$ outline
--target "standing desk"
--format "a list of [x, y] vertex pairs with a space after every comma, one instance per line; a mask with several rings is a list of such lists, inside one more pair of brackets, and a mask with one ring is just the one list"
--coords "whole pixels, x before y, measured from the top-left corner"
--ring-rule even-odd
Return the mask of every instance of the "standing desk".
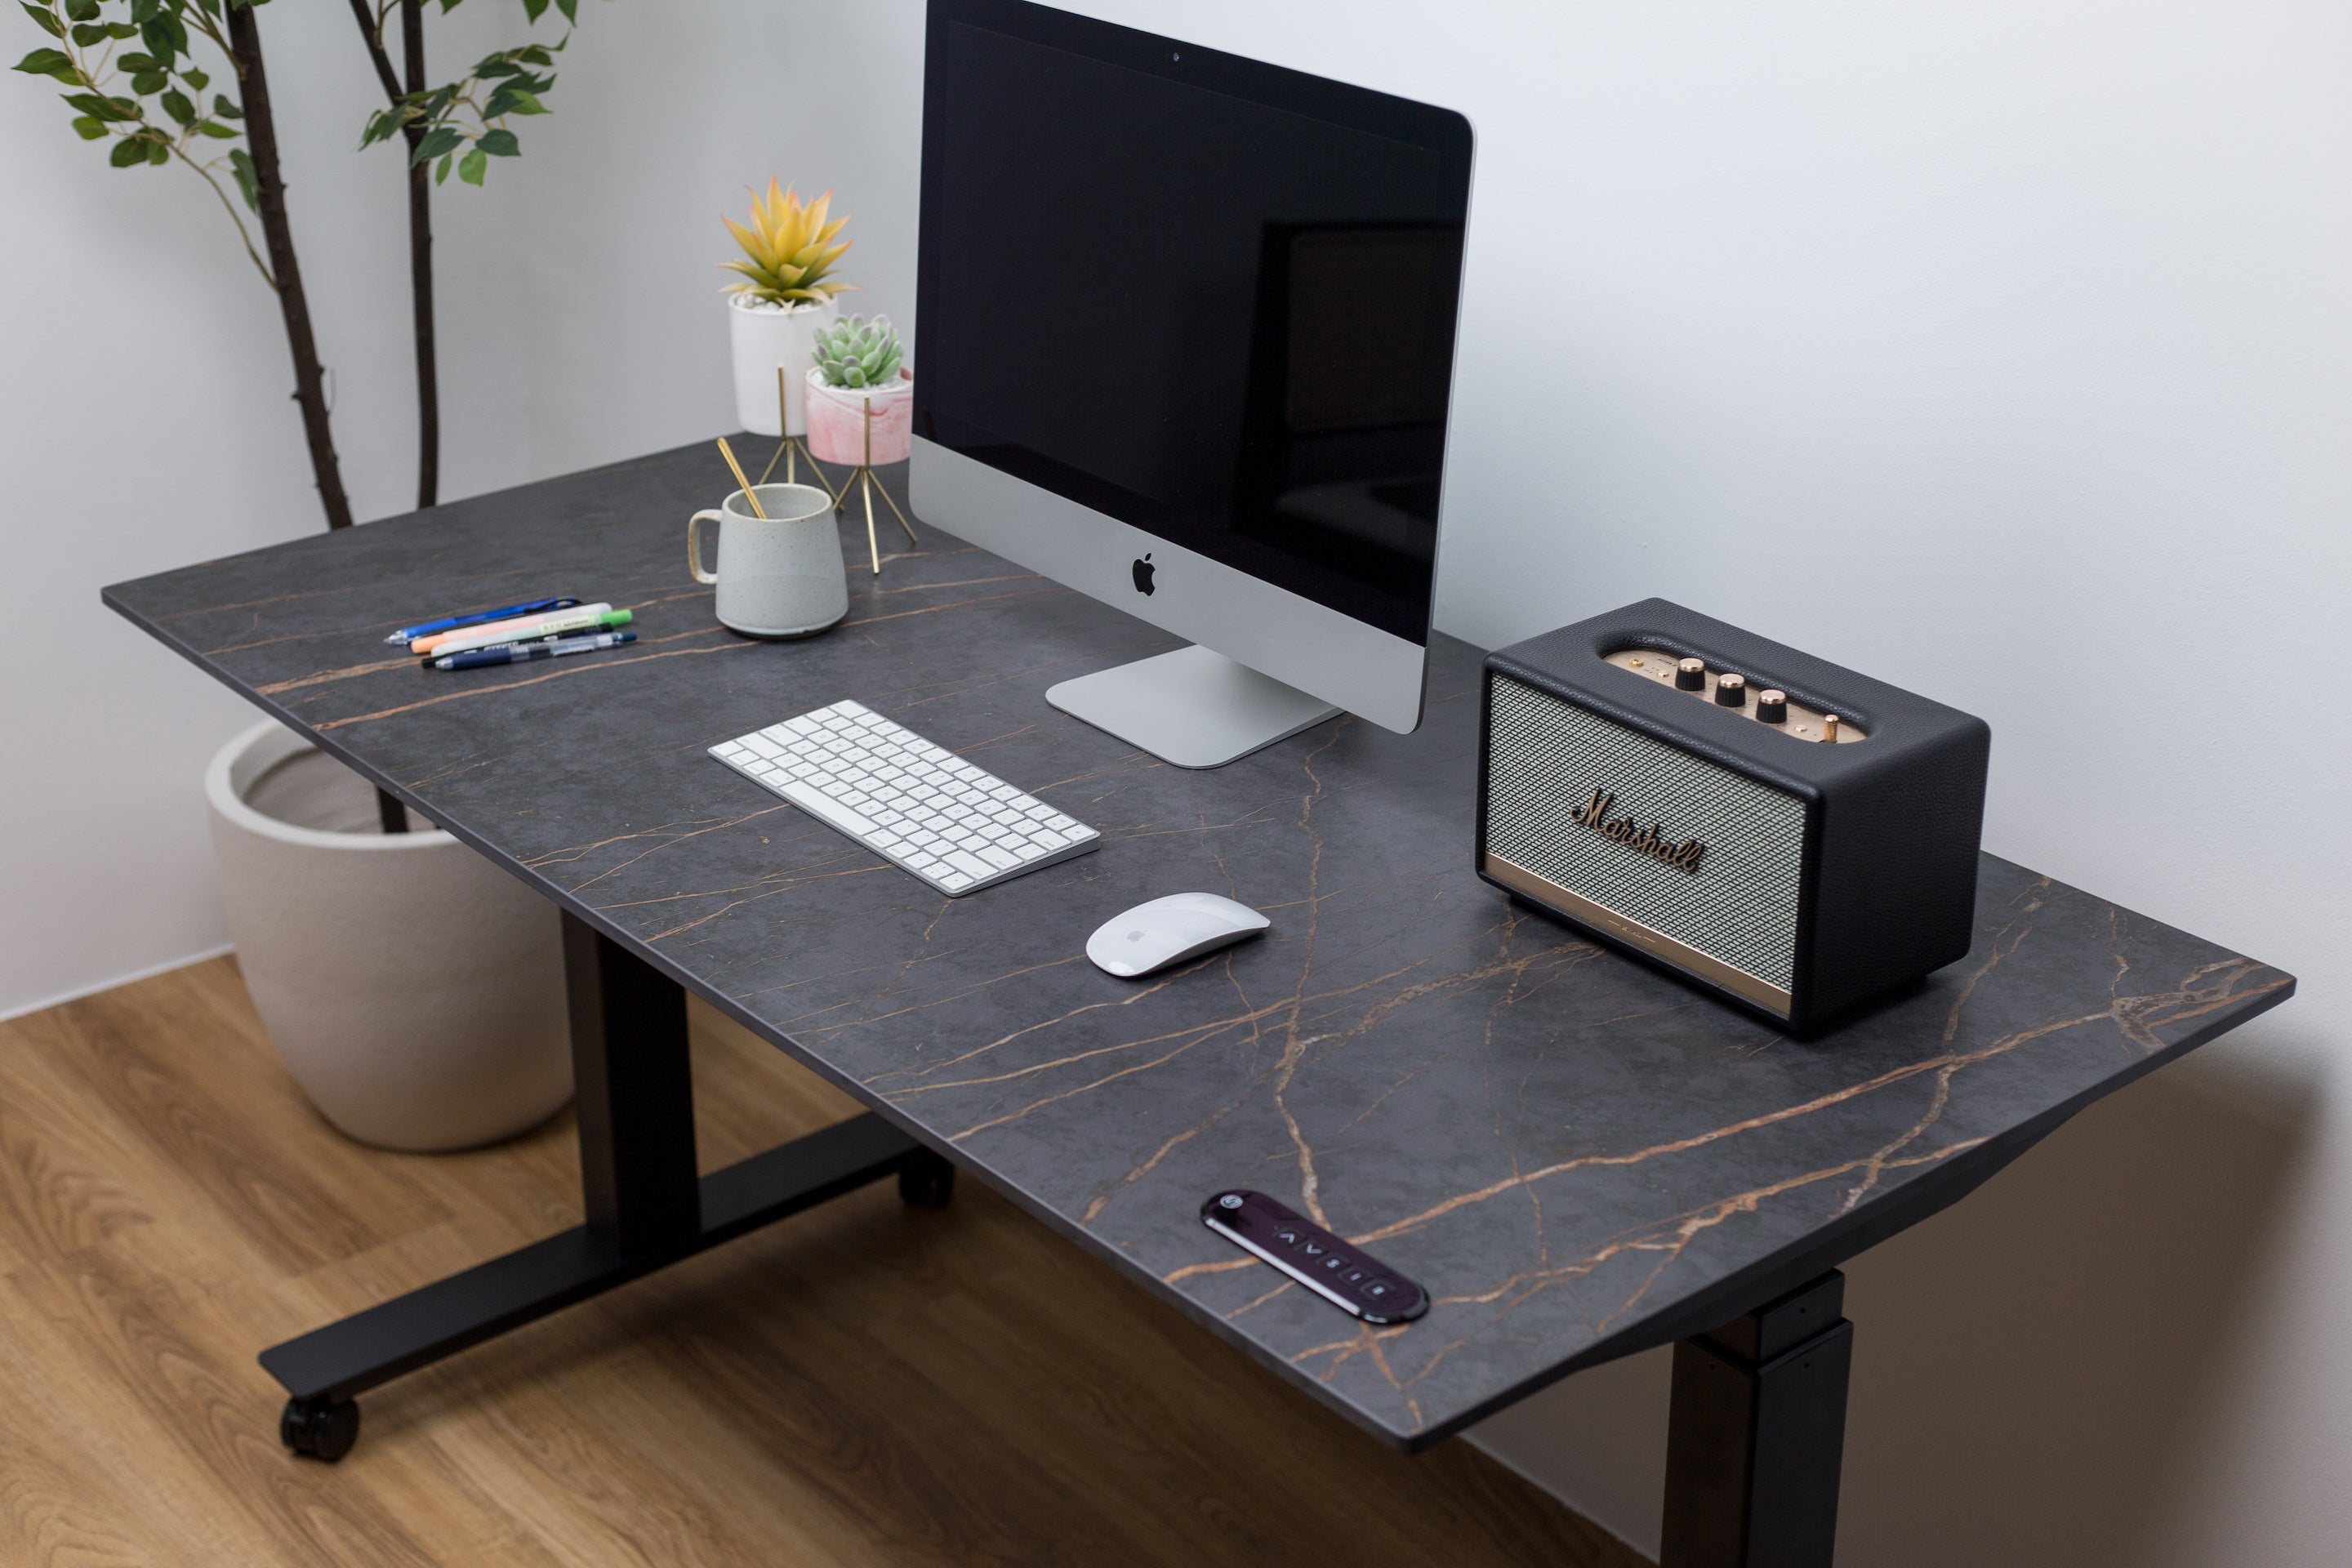
[[[1177, 646], [1167, 635], [936, 531], [872, 579], [855, 539], [848, 622], [807, 642], [756, 643], [723, 631], [683, 561], [684, 520], [731, 487], [701, 445], [111, 586], [112, 608], [544, 894], [562, 913], [578, 1095], [584, 1225], [263, 1352], [289, 1397], [280, 1433], [296, 1451], [334, 1458], [355, 1438], [357, 1393], [862, 1184], [896, 1175], [908, 1202], [942, 1203], [967, 1173], [1377, 1436], [1419, 1450], [1576, 1370], [1675, 1341], [1665, 1568], [1829, 1563], [1852, 1337], [1835, 1266], [1958, 1199], [2086, 1105], [2287, 998], [2293, 977], [2000, 858], [1983, 857], [1972, 954], [1821, 1040], [1794, 1041], [1505, 899], [1471, 869], [1478, 649], [1433, 637], [1425, 724], [1404, 737], [1344, 717], [1213, 773], [1171, 768], [1046, 706], [1049, 684]], [[1099, 851], [961, 900], [946, 900], [705, 755], [709, 744], [851, 696], [1100, 829]], [[865, 1115], [697, 1180], [686, 1037], [688, 989], [871, 1107]], [[1203, 1229], [1202, 1200], [1237, 1184], [1267, 1189], [1422, 1282], [1434, 1304], [1415, 1324], [1375, 1331], [1310, 1297]], [[414, 618], [565, 591], [631, 607], [640, 641], [624, 650], [467, 673], [426, 672], [380, 638]], [[1138, 984], [1104, 976], [1082, 956], [1086, 935], [1119, 910], [1182, 889], [1223, 892], [1273, 918], [1269, 936]]]

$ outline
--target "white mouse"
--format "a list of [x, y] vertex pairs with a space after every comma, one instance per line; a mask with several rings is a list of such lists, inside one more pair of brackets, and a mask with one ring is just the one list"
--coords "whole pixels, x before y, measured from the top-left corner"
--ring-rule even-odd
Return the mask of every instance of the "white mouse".
[[1087, 957], [1100, 969], [1117, 977], [1137, 978], [1266, 931], [1271, 922], [1259, 912], [1226, 898], [1204, 892], [1184, 892], [1151, 900], [1125, 911], [1098, 928], [1087, 942]]

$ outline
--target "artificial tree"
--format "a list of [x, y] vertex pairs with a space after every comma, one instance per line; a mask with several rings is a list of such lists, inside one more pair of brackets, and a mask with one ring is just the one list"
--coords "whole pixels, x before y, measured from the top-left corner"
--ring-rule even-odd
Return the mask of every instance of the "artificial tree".
[[[331, 530], [353, 521], [332, 440], [325, 385], [288, 212], [279, 158], [280, 132], [271, 110], [256, 8], [268, 0], [20, 0], [21, 10], [55, 41], [29, 52], [14, 68], [62, 82], [76, 132], [89, 141], [110, 141], [110, 163], [117, 169], [181, 163], [206, 180], [236, 227], [248, 257], [279, 300], [314, 478]], [[437, 88], [427, 86], [423, 21], [429, 4], [446, 15], [462, 0], [350, 0], [387, 104], [366, 122], [360, 146], [401, 136], [408, 149], [411, 284], [420, 430], [418, 505], [432, 505], [437, 495], [439, 428], [430, 222], [430, 187], [456, 172], [464, 183], [482, 184], [491, 157], [518, 155], [520, 144], [506, 120], [543, 112], [554, 55], [570, 40], [520, 46], [485, 57], [463, 78]], [[207, 45], [233, 74], [236, 98], [217, 90], [197, 55]], [[578, 0], [520, 0], [528, 24], [536, 24], [551, 6], [572, 24]], [[400, 14], [405, 82], [392, 68], [384, 34], [393, 14]]]
[[[268, 0], [19, 0], [23, 12], [56, 42], [32, 50], [13, 68], [62, 82], [76, 132], [88, 141], [110, 141], [110, 163], [118, 169], [181, 163], [205, 180], [236, 226], [247, 254], [280, 302], [310, 464], [330, 530], [353, 522], [333, 443], [325, 383], [285, 199], [277, 122], [271, 107], [256, 7]], [[519, 155], [520, 142], [505, 120], [546, 112], [541, 96], [553, 85], [552, 57], [570, 40], [520, 46], [487, 56], [457, 82], [427, 88], [423, 23], [426, 0], [350, 0], [387, 102], [365, 125], [360, 146], [401, 136], [407, 144], [412, 308], [419, 416], [418, 506], [432, 505], [437, 496], [439, 417], [430, 231], [430, 190], [455, 170], [465, 184], [483, 184], [490, 157]], [[196, 57], [201, 40], [233, 71], [237, 98], [220, 92]], [[401, 16], [406, 84], [393, 72], [383, 36], [394, 9]], [[568, 24], [576, 23], [577, 0], [520, 0], [528, 24], [536, 24], [552, 4]], [[405, 832], [407, 815], [393, 795], [377, 791], [380, 818], [385, 832]], [[226, 185], [233, 184], [261, 230], [260, 247]], [[454, 10], [462, 0], [436, 0], [440, 13]]]

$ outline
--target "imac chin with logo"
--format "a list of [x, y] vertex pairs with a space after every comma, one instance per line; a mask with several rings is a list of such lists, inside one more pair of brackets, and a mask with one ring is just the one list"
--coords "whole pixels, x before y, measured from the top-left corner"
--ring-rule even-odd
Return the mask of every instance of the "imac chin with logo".
[[1347, 711], [1402, 733], [1420, 724], [1472, 153], [1470, 125], [1455, 112], [1015, 0], [931, 0], [927, 31], [911, 500], [934, 525], [1190, 641], [1192, 647], [1066, 681], [1046, 693], [1053, 705], [1179, 766], [1217, 767]]

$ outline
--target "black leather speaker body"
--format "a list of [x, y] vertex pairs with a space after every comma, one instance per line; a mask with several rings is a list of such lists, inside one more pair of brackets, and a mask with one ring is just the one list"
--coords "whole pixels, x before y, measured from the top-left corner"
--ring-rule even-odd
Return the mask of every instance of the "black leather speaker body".
[[[1965, 955], [1970, 945], [1990, 731], [1981, 720], [1660, 599], [1651, 599], [1496, 650], [1486, 658], [1479, 777], [1477, 867], [1484, 879], [1801, 1035]], [[1864, 739], [1822, 744], [1609, 661], [1632, 650], [1706, 661], [1709, 672], [1744, 675], [1750, 692], [1775, 687], [1803, 707], [1837, 715]]]

